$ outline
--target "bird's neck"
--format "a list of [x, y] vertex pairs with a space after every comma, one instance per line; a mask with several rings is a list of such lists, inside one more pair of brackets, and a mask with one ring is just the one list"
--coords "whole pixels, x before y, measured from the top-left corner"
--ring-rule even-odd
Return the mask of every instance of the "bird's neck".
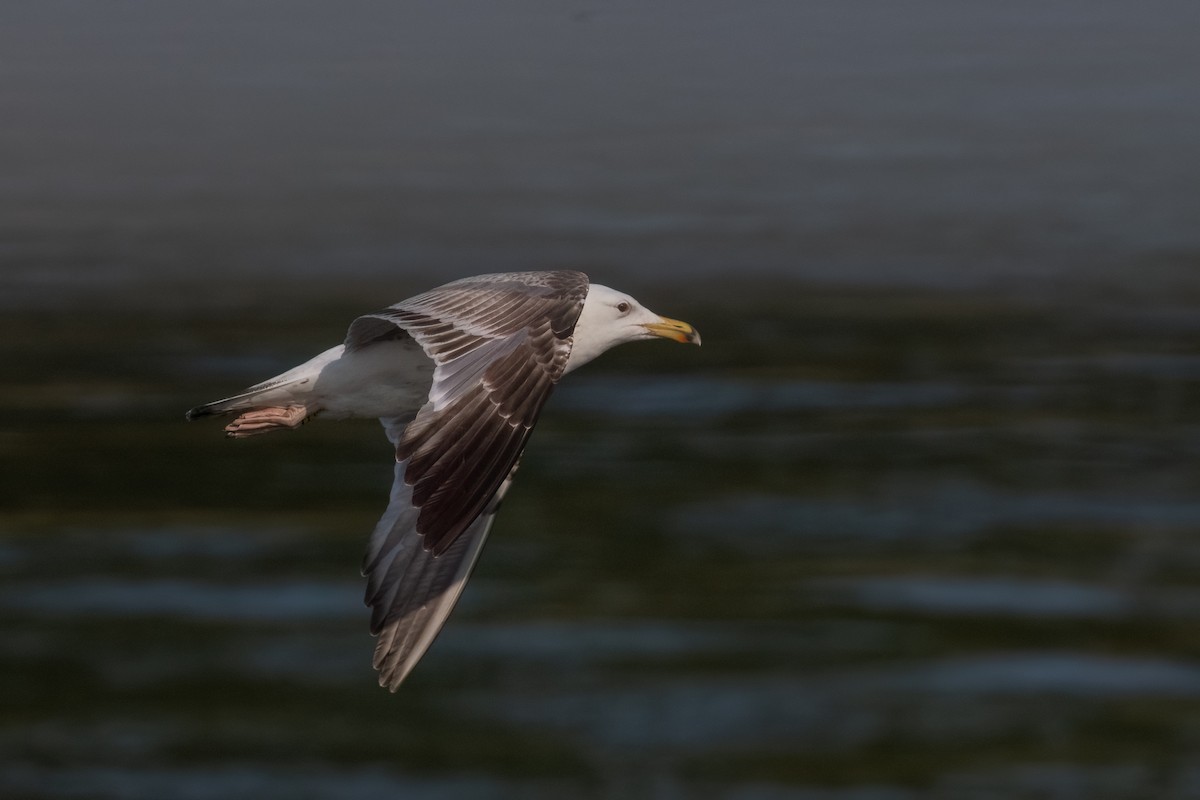
[[609, 349], [620, 343], [624, 340], [615, 338], [611, 327], [603, 325], [597, 311], [599, 304], [589, 304], [586, 298], [572, 335], [572, 348], [564, 369], [565, 374], [591, 361]]

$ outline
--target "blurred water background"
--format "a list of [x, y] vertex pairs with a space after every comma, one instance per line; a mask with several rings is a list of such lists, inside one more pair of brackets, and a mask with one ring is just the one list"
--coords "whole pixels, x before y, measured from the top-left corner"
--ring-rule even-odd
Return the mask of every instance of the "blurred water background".
[[[7, 798], [680, 798], [846, 800], [1200, 797], [1200, 471], [1200, 151], [1200, 12], [1192, 2], [677, 2], [343, 3], [47, 0], [0, 5], [0, 796]], [[357, 564], [390, 482], [389, 448], [374, 422], [313, 423], [299, 433], [229, 443], [214, 424], [182, 424], [183, 410], [269, 376], [338, 341], [352, 317], [457, 276], [501, 269], [576, 266], [704, 332], [702, 350], [657, 344], [619, 349], [566, 382], [551, 401], [475, 576], [445, 633], [398, 695], [375, 687]]]

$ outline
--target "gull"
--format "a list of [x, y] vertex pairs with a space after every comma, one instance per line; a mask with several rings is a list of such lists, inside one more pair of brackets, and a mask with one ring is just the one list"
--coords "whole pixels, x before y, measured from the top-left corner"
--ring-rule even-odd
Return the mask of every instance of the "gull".
[[231, 397], [190, 409], [187, 419], [223, 414], [238, 414], [223, 430], [232, 439], [297, 428], [315, 416], [379, 418], [395, 451], [394, 479], [388, 506], [370, 536], [361, 572], [367, 579], [365, 603], [371, 610], [370, 630], [377, 638], [373, 661], [381, 685], [395, 692], [430, 646], [455, 605], [476, 562], [541, 410], [559, 379], [618, 344], [657, 337], [700, 345], [700, 334], [689, 324], [655, 314], [628, 295], [592, 282], [583, 272], [561, 270], [492, 274], [460, 279], [352, 321], [343, 343], [290, 370]]

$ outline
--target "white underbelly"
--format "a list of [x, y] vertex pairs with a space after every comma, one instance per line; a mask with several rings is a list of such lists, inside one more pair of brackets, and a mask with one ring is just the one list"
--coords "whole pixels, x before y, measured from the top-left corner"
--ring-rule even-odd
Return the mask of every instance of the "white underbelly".
[[413, 413], [426, 402], [432, 381], [434, 364], [415, 341], [406, 337], [402, 339], [377, 342], [349, 353], [343, 352], [322, 367], [311, 388], [311, 398], [324, 415], [336, 417], [362, 417], [375, 418]]

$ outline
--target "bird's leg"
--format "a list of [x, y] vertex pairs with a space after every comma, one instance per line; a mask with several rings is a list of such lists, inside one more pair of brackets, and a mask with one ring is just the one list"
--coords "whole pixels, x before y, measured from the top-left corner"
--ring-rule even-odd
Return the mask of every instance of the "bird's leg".
[[305, 405], [288, 405], [286, 406], [255, 409], [242, 414], [224, 428], [228, 437], [241, 438], [282, 429], [297, 429], [312, 417]]

